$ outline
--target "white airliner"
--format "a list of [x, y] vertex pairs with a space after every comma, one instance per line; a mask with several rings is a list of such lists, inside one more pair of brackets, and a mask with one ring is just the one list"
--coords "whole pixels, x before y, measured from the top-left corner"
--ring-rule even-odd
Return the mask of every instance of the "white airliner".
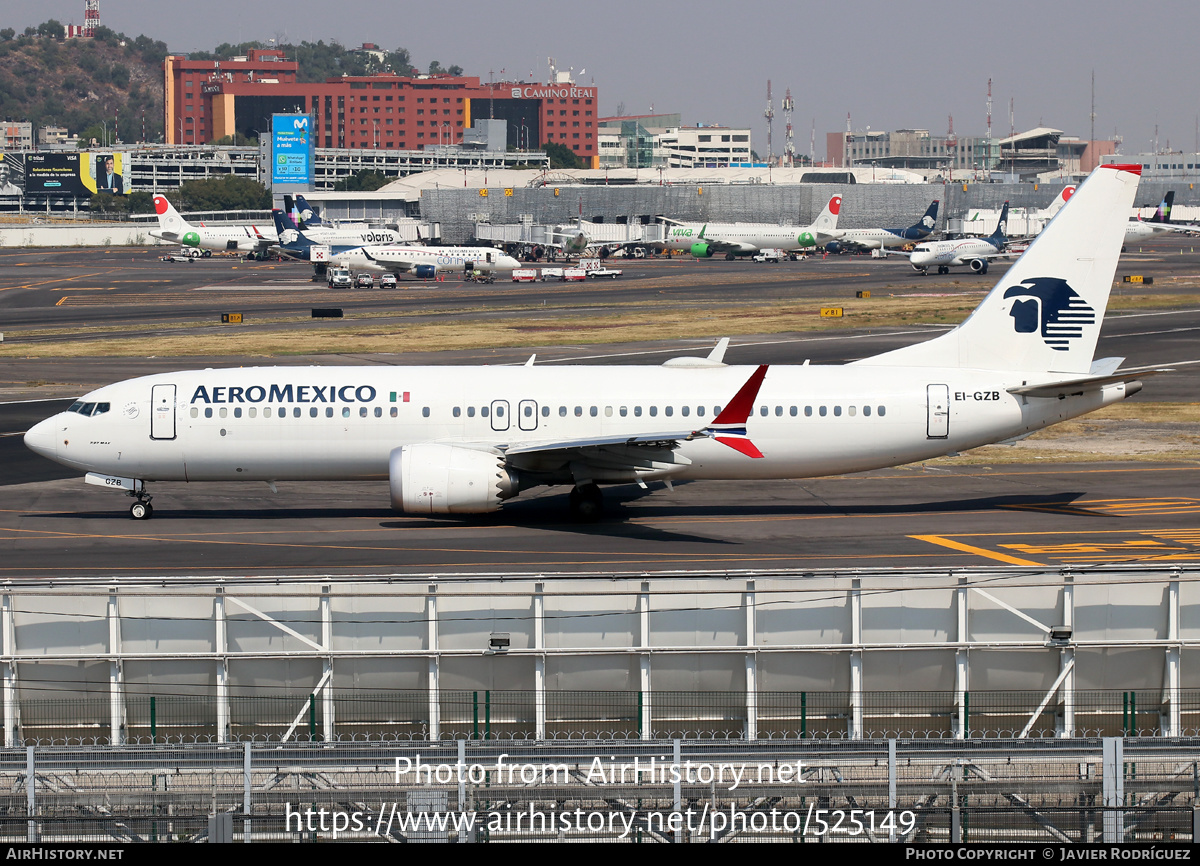
[[[304, 235], [312, 244], [334, 247], [352, 247], [370, 245], [402, 244], [404, 240], [397, 231], [385, 228], [377, 228], [369, 226], [333, 226], [322, 223], [303, 230]], [[275, 208], [272, 212], [279, 243], [274, 249], [287, 254], [295, 247], [300, 238], [300, 229], [287, 213]], [[297, 256], [306, 260], [306, 256]]]
[[[496, 248], [461, 246], [429, 246], [399, 243], [389, 244], [361, 244], [350, 246], [327, 246], [318, 242], [306, 231], [281, 228], [278, 250], [287, 255], [311, 262], [316, 251], [322, 249], [327, 251], [327, 265], [360, 270], [367, 270], [407, 274], [422, 278], [431, 278], [440, 273], [456, 271], [462, 273], [468, 264], [474, 270], [489, 271], [510, 271], [521, 266], [518, 260]], [[274, 210], [275, 219], [282, 224], [284, 218], [281, 210]]]
[[686, 250], [699, 259], [722, 253], [728, 261], [738, 256], [750, 256], [764, 249], [779, 249], [789, 252], [816, 248], [837, 237], [836, 227], [842, 199], [840, 195], [834, 195], [812, 225], [801, 227], [748, 223], [685, 223], [662, 219], [668, 227], [662, 247], [669, 250]]
[[913, 268], [924, 274], [929, 267], [936, 266], [938, 275], [949, 273], [949, 267], [967, 265], [974, 273], [987, 274], [989, 258], [1011, 256], [1005, 250], [1006, 239], [1005, 235], [1009, 205], [1005, 201], [996, 230], [988, 238], [968, 238], [919, 243], [909, 255], [909, 261]]
[[214, 227], [195, 226], [187, 222], [162, 194], [154, 194], [153, 199], [160, 229], [148, 232], [153, 237], [189, 247], [218, 251], [238, 251], [253, 257], [261, 256], [277, 243], [277, 233], [274, 226], [252, 225], [241, 225]]
[[837, 239], [825, 245], [830, 252], [838, 252], [843, 248], [854, 250], [890, 249], [902, 247], [910, 243], [924, 239], [932, 233], [936, 225], [939, 201], [935, 199], [920, 220], [907, 228], [882, 229], [884, 228], [836, 230]]
[[1144, 220], [1139, 216], [1134, 219], [1130, 219], [1126, 227], [1125, 240], [1129, 242], [1144, 240], [1148, 238], [1173, 232], [1180, 233], [1194, 233], [1200, 231], [1200, 226], [1182, 223], [1171, 223], [1170, 214], [1173, 207], [1174, 190], [1166, 192], [1164, 199], [1154, 215], [1148, 220]]
[[673, 359], [660, 366], [533, 366], [393, 367], [273, 367], [194, 370], [136, 378], [100, 388], [26, 432], [25, 443], [37, 453], [87, 474], [88, 482], [129, 493], [133, 518], [151, 516], [147, 481], [389, 480], [393, 507], [416, 515], [497, 511], [505, 500], [537, 485], [571, 485], [571, 508], [582, 517], [601, 511], [600, 484], [707, 479], [741, 480], [824, 476], [911, 463], [1021, 436], [1119, 401], [1138, 391], [1148, 369], [1118, 371], [1122, 358], [1092, 361], [1141, 167], [1101, 166], [962, 324], [934, 339], [842, 366], [724, 366], [725, 340], [706, 358]]

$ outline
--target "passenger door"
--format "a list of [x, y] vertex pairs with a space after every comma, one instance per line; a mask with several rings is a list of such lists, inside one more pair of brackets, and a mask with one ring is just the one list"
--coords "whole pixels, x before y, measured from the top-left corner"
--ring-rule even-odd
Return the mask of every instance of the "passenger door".
[[172, 440], [176, 438], [175, 412], [176, 385], [170, 384], [160, 384], [152, 386], [151, 428], [150, 438], [154, 440]]
[[928, 384], [927, 389], [927, 438], [933, 439], [948, 438], [949, 406], [949, 386], [944, 384]]

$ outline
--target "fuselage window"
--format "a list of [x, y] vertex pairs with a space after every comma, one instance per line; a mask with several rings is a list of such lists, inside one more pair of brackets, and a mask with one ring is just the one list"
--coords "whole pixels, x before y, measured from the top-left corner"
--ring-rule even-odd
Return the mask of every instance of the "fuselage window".
[[467, 409], [467, 417], [472, 418], [475, 416], [475, 407], [469, 406]]
[[760, 407], [760, 415], [763, 417], [768, 417], [769, 408], [765, 405]]
[[484, 418], [489, 417], [489, 407], [485, 406], [480, 407], [480, 416]]
[[382, 417], [382, 407], [376, 406], [378, 407], [374, 407], [374, 412], [373, 410], [374, 417], [378, 418]]
[[690, 412], [690, 407], [685, 405], [681, 407], [681, 415], [685, 417], [689, 416]]
[[582, 417], [583, 411], [582, 406], [576, 406], [574, 409], [574, 415], [577, 417]]
[[621, 417], [627, 417], [628, 413], [628, 407], [624, 406], [619, 407], [619, 413]]
[[649, 416], [653, 417], [657, 416], [657, 406], [649, 406]]
[[642, 406], [634, 406], [634, 416], [639, 418], [642, 414]]
[[[428, 418], [430, 415], [430, 411], [429, 407], [422, 407], [422, 417]], [[364, 413], [365, 415], [365, 408]]]
[[613, 408], [610, 406], [606, 406], [604, 411], [605, 417], [612, 417], [613, 413]]
[[257, 407], [250, 407], [248, 410], [248, 417], [252, 419], [257, 417]]
[[228, 411], [226, 407], [221, 407], [219, 410], [219, 418], [226, 418], [228, 414]]
[[242, 409], [239, 407], [235, 407], [233, 413], [235, 418], [242, 418]]
[[715, 405], [713, 411], [714, 418], [721, 414], [722, 408], [720, 405]]
[[533, 408], [527, 404], [523, 409], [523, 413], [526, 418], [529, 418], [533, 416]]
[[457, 418], [461, 416], [461, 408], [456, 406], [452, 410], [453, 417]]
[[398, 417], [398, 409], [395, 405], [390, 408], [390, 417], [394, 418]]
[[550, 416], [550, 410], [548, 406], [543, 405], [541, 408], [541, 414], [544, 418]]
[[664, 408], [664, 414], [669, 417], [673, 415], [673, 407], [669, 405]]
[[343, 407], [342, 412], [342, 418], [349, 418], [351, 413], [349, 407]]
[[818, 412], [821, 417], [826, 417], [827, 413], [827, 406], [820, 406]]
[[558, 411], [559, 417], [566, 417], [568, 413], [567, 406], [560, 406]]
[[798, 410], [796, 406], [791, 406], [789, 410], [790, 417], [796, 417], [798, 414]]
[[191, 407], [190, 412], [190, 418], [197, 418], [199, 413], [198, 408], [196, 407]]
[[360, 417], [364, 418], [368, 416], [368, 408], [364, 406], [360, 408]]
[[879, 406], [877, 410], [877, 414], [881, 417], [885, 416], [886, 412], [886, 406]]
[[503, 417], [505, 410], [503, 405], [497, 405], [495, 408], [495, 417], [499, 418]]
[[213, 418], [213, 413], [211, 407], [205, 407], [205, 418]]
[[705, 406], [697, 406], [697, 414], [700, 418], [705, 416]]
[[856, 406], [848, 406], [848, 414], [853, 418], [856, 414]]
[[[334, 416], [333, 407], [326, 407], [325, 412], [325, 418], [331, 418]], [[255, 410], [251, 409], [250, 411], [252, 412]]]
[[780, 418], [783, 414], [783, 407], [777, 405], [775, 408], [775, 415]]
[[833, 413], [835, 417], [840, 417], [842, 413], [842, 407], [839, 405], [834, 407]]
[[598, 417], [598, 407], [594, 406], [590, 406], [589, 413], [590, 417]]
[[271, 407], [264, 407], [263, 412], [263, 417], [268, 418], [272, 417], [272, 411]]
[[318, 407], [310, 407], [309, 414], [311, 418], [315, 418], [319, 416], [319, 411]]
[[811, 417], [813, 413], [811, 406], [805, 406], [804, 411], [804, 415], [807, 417]]
[[871, 407], [868, 405], [863, 407], [863, 415], [869, 417], [871, 414]]
[[301, 418], [301, 411], [300, 407], [293, 407], [293, 417], [297, 418]]

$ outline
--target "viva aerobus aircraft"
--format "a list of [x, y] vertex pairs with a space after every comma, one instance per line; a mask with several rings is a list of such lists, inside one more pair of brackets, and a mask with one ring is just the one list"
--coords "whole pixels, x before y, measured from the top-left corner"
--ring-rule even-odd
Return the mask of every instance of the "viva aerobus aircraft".
[[780, 249], [787, 252], [816, 248], [836, 238], [836, 227], [842, 199], [835, 194], [812, 225], [801, 227], [746, 223], [718, 224], [685, 223], [662, 219], [668, 227], [661, 247], [668, 250], [685, 250], [698, 259], [722, 253], [727, 261], [736, 257], [753, 255], [763, 249]]
[[461, 246], [428, 246], [400, 243], [360, 243], [352, 245], [328, 244], [322, 239], [330, 236], [310, 236], [309, 232], [296, 229], [295, 224], [278, 208], [273, 213], [280, 241], [276, 249], [283, 254], [317, 264], [324, 257], [328, 264], [357, 270], [370, 270], [412, 275], [421, 278], [431, 278], [440, 273], [455, 271], [462, 272], [467, 265], [482, 271], [510, 271], [521, 266], [515, 258], [496, 248]]
[[205, 250], [242, 252], [251, 257], [263, 256], [277, 242], [277, 232], [273, 226], [251, 225], [238, 225], [215, 227], [195, 226], [187, 222], [163, 195], [155, 193], [153, 201], [158, 219], [159, 229], [148, 231], [152, 237], [189, 247]]
[[837, 239], [824, 246], [830, 252], [839, 252], [843, 249], [854, 250], [889, 249], [901, 247], [928, 237], [933, 231], [936, 225], [939, 201], [934, 200], [920, 220], [907, 228], [882, 229], [849, 229], [836, 231]]
[[26, 432], [25, 443], [35, 452], [86, 474], [87, 482], [130, 494], [134, 519], [152, 515], [147, 482], [387, 480], [394, 508], [414, 514], [489, 513], [523, 490], [539, 485], [570, 485], [573, 512], [591, 518], [603, 507], [598, 485], [698, 479], [777, 479], [833, 475], [909, 463], [1018, 437], [1122, 400], [1139, 390], [1147, 369], [1118, 371], [1122, 358], [1093, 360], [1140, 166], [1101, 166], [962, 324], [931, 340], [841, 366], [724, 366], [724, 341], [706, 358], [676, 358], [658, 366], [533, 366], [534, 357], [524, 366], [239, 368], [184, 371], [137, 378], [99, 388]]

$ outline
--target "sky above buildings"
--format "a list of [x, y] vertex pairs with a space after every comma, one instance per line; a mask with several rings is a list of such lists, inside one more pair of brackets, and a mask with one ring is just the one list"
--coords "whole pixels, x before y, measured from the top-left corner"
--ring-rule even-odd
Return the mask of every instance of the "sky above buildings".
[[[482, 79], [547, 81], [550, 56], [561, 70], [573, 68], [577, 83], [599, 86], [601, 115], [679, 112], [685, 125], [751, 126], [755, 151], [767, 154], [766, 91], [770, 79], [775, 113], [772, 151], [781, 154], [785, 143], [784, 93], [789, 87], [795, 104], [792, 120], [796, 152], [808, 155], [814, 126], [816, 158], [825, 157], [825, 133], [846, 129], [848, 113], [854, 131], [918, 128], [946, 134], [951, 116], [958, 136], [986, 135], [988, 79], [992, 79], [992, 133], [996, 138], [1045, 124], [1086, 140], [1091, 134], [1092, 76], [1095, 72], [1095, 137], [1122, 137], [1126, 154], [1161, 149], [1196, 151], [1200, 124], [1200, 78], [1194, 65], [1200, 6], [1195, 0], [1150, 0], [1137, 4], [1046, 0], [814, 3], [767, 0], [666, 2], [662, 0], [598, 0], [592, 3], [462, 0], [384, 3], [361, 0], [293, 0], [289, 3], [213, 1], [183, 6], [158, 0], [101, 0], [101, 23], [132, 36], [142, 34], [165, 41], [172, 52], [207, 51], [224, 42], [334, 40], [349, 47], [372, 41], [384, 49], [407, 48], [416, 67], [457, 64]], [[53, 18], [65, 23], [83, 23], [83, 0], [0, 0], [0, 26], [20, 30]]]

